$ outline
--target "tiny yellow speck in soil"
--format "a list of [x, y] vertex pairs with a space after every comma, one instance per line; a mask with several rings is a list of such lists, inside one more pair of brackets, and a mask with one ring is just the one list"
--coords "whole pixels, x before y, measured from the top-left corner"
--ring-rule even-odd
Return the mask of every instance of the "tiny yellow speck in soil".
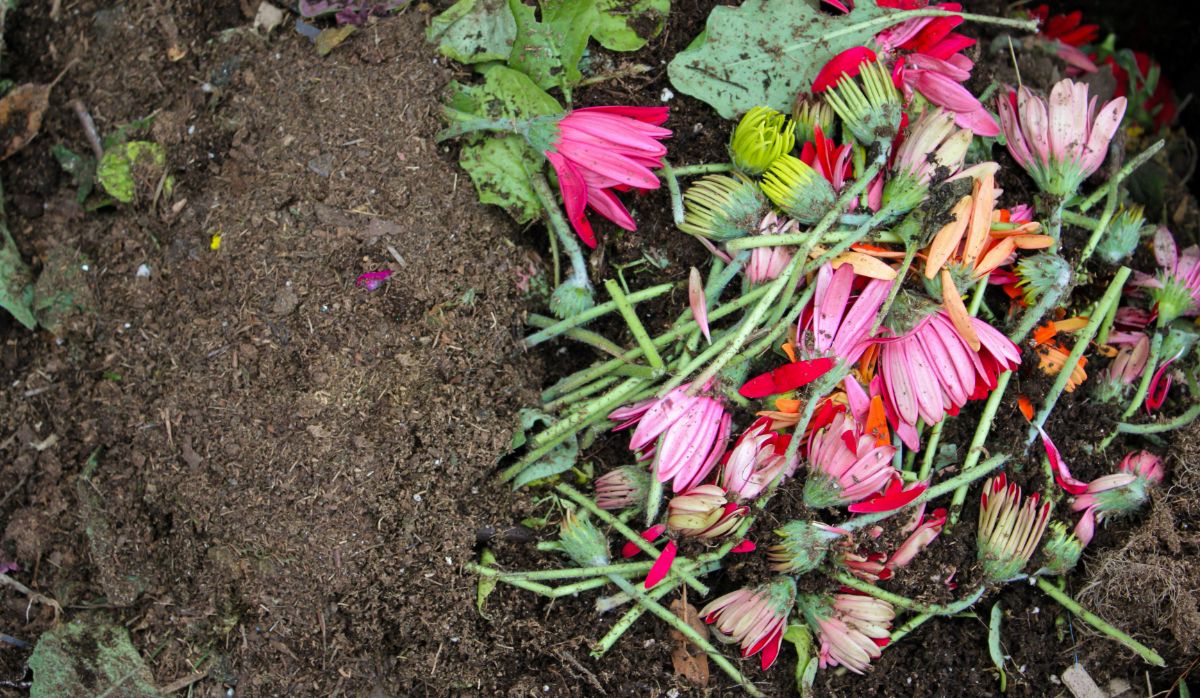
[[219, 250], [221, 245], [222, 235], [218, 233], [212, 235], [210, 245], [210, 249], [214, 251]]

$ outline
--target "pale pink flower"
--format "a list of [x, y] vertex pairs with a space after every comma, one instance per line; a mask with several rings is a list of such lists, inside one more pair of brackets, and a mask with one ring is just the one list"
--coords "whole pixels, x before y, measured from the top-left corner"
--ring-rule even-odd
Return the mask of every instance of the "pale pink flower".
[[1065, 79], [1053, 86], [1048, 104], [1024, 87], [997, 98], [1002, 130], [1005, 134], [1009, 152], [1031, 176], [1042, 190], [1056, 196], [1065, 197], [1075, 193], [1084, 180], [1099, 168], [1106, 156], [1109, 143], [1120, 124], [1126, 109], [1126, 98], [1119, 97], [1106, 103], [1097, 114], [1097, 97], [1088, 101], [1088, 84]]
[[[752, 285], [760, 285], [776, 279], [789, 264], [793, 255], [793, 248], [785, 246], [764, 246], [752, 248], [749, 260], [745, 268], [746, 277]], [[757, 235], [774, 235], [794, 233], [798, 230], [798, 222], [788, 218], [780, 219], [775, 212], [770, 212], [760, 222]]]
[[928, 515], [923, 514], [919, 517], [917, 526], [909, 536], [892, 554], [887, 560], [886, 565], [889, 570], [907, 566], [916, 556], [933, 542], [942, 531], [947, 520], [947, 510], [943, 508], [938, 508]]
[[1160, 325], [1165, 325], [1180, 317], [1200, 316], [1200, 246], [1194, 245], [1180, 251], [1171, 232], [1166, 227], [1159, 227], [1153, 241], [1155, 256], [1160, 268], [1155, 277], [1139, 272], [1134, 273], [1133, 285], [1145, 288], [1155, 302]]
[[621, 429], [637, 424], [630, 441], [630, 448], [644, 459], [654, 454], [653, 472], [661, 483], [671, 482], [673, 491], [677, 493], [691, 488], [703, 481], [715, 467], [724, 452], [729, 435], [731, 418], [719, 400], [703, 395], [688, 395], [689, 383], [673, 390], [663, 397], [646, 400], [613, 411], [608, 418], [621, 422], [615, 429]]
[[790, 612], [796, 597], [795, 582], [789, 577], [781, 576], [755, 588], [742, 588], [713, 600], [698, 612], [707, 624], [715, 624], [717, 630], [740, 644], [743, 658], [761, 652], [760, 660], [763, 671], [771, 667], [778, 656]]
[[751, 500], [759, 496], [779, 476], [787, 478], [794, 474], [798, 461], [797, 454], [787, 459], [786, 454], [792, 435], [770, 431], [771, 419], [759, 418], [739, 438], [728, 454], [719, 472], [718, 483], [741, 500]]
[[820, 639], [819, 667], [842, 666], [855, 673], [862, 674], [869, 668], [871, 661], [880, 657], [882, 648], [890, 642], [890, 628], [895, 615], [895, 608], [886, 601], [854, 593], [839, 593], [827, 598], [805, 597], [802, 602], [807, 620]]
[[879, 443], [876, 435], [865, 433], [853, 417], [843, 412], [835, 416], [829, 425], [814, 432], [809, 440], [807, 458], [809, 474], [804, 486], [804, 502], [812, 508], [825, 508], [856, 503], [880, 491], [889, 483], [896, 471], [892, 466], [892, 458], [896, 448], [889, 443]]
[[913, 90], [917, 91], [930, 102], [954, 114], [955, 124], [979, 136], [992, 137], [1000, 134], [1000, 126], [978, 99], [961, 84], [971, 76], [971, 61], [960, 55], [954, 55], [949, 61], [924, 54], [910, 54], [897, 62], [894, 74], [906, 96], [910, 98]]
[[[668, 532], [671, 536], [646, 576], [645, 588], [652, 588], [669, 573], [677, 552], [675, 537], [694, 538], [705, 540], [715, 540], [728, 536], [736, 531], [750, 509], [746, 506], [730, 501], [726, 490], [718, 485], [709, 484], [698, 486], [672, 498], [668, 504], [667, 523], [654, 525], [642, 533], [643, 539], [652, 542]], [[744, 540], [731, 551], [737, 553], [754, 551], [755, 545], [750, 541]], [[623, 548], [623, 557], [633, 557], [640, 549], [629, 541]]]
[[1073, 511], [1082, 511], [1083, 515], [1074, 530], [1076, 536], [1085, 547], [1094, 535], [1096, 525], [1108, 519], [1135, 511], [1148, 501], [1148, 488], [1161, 482], [1165, 476], [1161, 458], [1147, 451], [1138, 451], [1127, 454], [1120, 464], [1118, 472], [1100, 477], [1085, 485], [1071, 477], [1064, 467], [1065, 476], [1059, 479], [1060, 485], [1075, 495], [1070, 503]]
[[605, 510], [615, 510], [641, 506], [646, 499], [648, 488], [648, 478], [643, 469], [638, 466], [623, 466], [598, 477], [594, 484], [596, 505]]
[[1110, 402], [1120, 399], [1131, 385], [1138, 381], [1147, 367], [1150, 343], [1149, 337], [1143, 333], [1129, 333], [1133, 342], [1122, 346], [1115, 357], [1097, 379], [1094, 389], [1100, 400]]
[[558, 123], [558, 137], [544, 153], [555, 169], [568, 219], [582, 240], [590, 247], [596, 247], [596, 238], [585, 213], [588, 207], [626, 230], [636, 230], [636, 225], [626, 209], [612, 192], [613, 188], [656, 189], [661, 185], [653, 170], [661, 168], [666, 149], [659, 141], [670, 136], [672, 131], [660, 127], [668, 118], [669, 109], [665, 107], [602, 106], [576, 109], [566, 114]]
[[919, 447], [919, 438], [914, 425], [921, 418], [928, 426], [940, 422], [946, 413], [955, 414], [969, 400], [984, 397], [995, 386], [998, 375], [1021, 364], [1019, 350], [1014, 343], [983, 320], [971, 316], [970, 321], [981, 344], [979, 351], [974, 351], [954, 326], [945, 310], [940, 310], [927, 316], [905, 335], [874, 340], [882, 345], [877, 366], [882, 381], [882, 392], [889, 419], [904, 443], [915, 449]]

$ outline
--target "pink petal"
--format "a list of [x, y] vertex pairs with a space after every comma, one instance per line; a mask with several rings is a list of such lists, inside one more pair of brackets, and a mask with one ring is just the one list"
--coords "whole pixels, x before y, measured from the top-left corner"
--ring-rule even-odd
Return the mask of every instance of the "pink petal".
[[559, 153], [552, 151], [546, 151], [545, 155], [556, 172], [568, 220], [584, 243], [591, 248], [596, 248], [596, 238], [585, 214], [587, 199], [587, 189], [583, 178], [571, 163]]
[[1056, 482], [1069, 494], [1077, 495], [1087, 492], [1088, 484], [1074, 478], [1069, 471], [1057, 448], [1045, 430], [1041, 426], [1034, 424], [1040, 434], [1046, 451], [1048, 460], [1055, 475]]
[[699, 270], [692, 266], [689, 276], [689, 303], [693, 317], [707, 341], [711, 344], [711, 338], [708, 320], [707, 302], [704, 287]]

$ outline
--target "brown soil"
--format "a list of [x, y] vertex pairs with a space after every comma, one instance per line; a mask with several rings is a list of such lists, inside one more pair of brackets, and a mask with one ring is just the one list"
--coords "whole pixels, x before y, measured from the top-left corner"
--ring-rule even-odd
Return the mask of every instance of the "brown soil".
[[[49, 82], [72, 57], [81, 60], [55, 89], [42, 133], [30, 147], [0, 166], [8, 200], [8, 222], [26, 257], [40, 265], [66, 250], [84, 255], [93, 310], [55, 336], [33, 334], [0, 316], [0, 557], [22, 565], [15, 578], [61, 601], [68, 615], [97, 610], [128, 627], [161, 686], [202, 670], [191, 695], [372, 695], [660, 695], [690, 688], [670, 670], [671, 641], [663, 626], [642, 620], [602, 662], [587, 653], [611, 620], [595, 621], [590, 596], [550, 602], [504, 587], [491, 594], [484, 617], [475, 610], [475, 578], [460, 567], [477, 556], [479, 529], [507, 530], [528, 516], [552, 514], [547, 503], [495, 484], [494, 465], [508, 443], [516, 410], [536, 403], [538, 389], [589, 360], [590, 355], [557, 343], [527, 354], [519, 346], [526, 306], [518, 279], [543, 267], [544, 233], [517, 231], [497, 209], [481, 207], [451, 148], [435, 145], [441, 89], [452, 74], [423, 41], [429, 6], [368, 26], [325, 59], [286, 25], [269, 38], [255, 35], [235, 3], [131, 1], [119, 6], [87, 0], [66, 4], [61, 21], [48, 19], [49, 3], [25, 3], [9, 19], [9, 71], [16, 82]], [[1149, 515], [1115, 523], [1098, 535], [1090, 562], [1070, 580], [1118, 623], [1163, 651], [1171, 668], [1149, 674], [1156, 686], [1169, 687], [1197, 652], [1197, 624], [1183, 586], [1196, 593], [1195, 538], [1163, 536], [1164, 521], [1196, 531], [1194, 454], [1196, 430], [1177, 438], [1180, 495], [1162, 496]], [[181, 209], [133, 207], [84, 214], [49, 151], [56, 142], [87, 149], [69, 100], [86, 103], [102, 131], [156, 112], [152, 137], [168, 149]], [[1003, 604], [1010, 693], [1057, 694], [1054, 678], [1077, 657], [1101, 684], [1114, 677], [1144, 686], [1143, 666], [1111, 641], [1086, 634], [1038, 591], [1017, 585], [988, 595], [978, 612]], [[867, 677], [824, 671], [818, 680], [821, 695], [984, 695], [998, 692], [981, 620], [957, 618], [930, 622], [887, 652]], [[644, 264], [624, 272], [631, 285], [682, 279], [706, 254], [672, 230], [666, 197], [656, 193], [633, 203], [642, 228], [632, 235], [607, 227], [608, 252], [592, 257], [596, 281], [647, 254], [669, 261], [663, 270]], [[647, 75], [584, 89], [577, 103], [656, 103], [667, 83], [664, 60], [692, 40], [713, 2], [676, 1], [665, 33], [632, 59], [652, 66]], [[961, 590], [970, 586], [976, 509], [969, 503], [961, 525], [891, 588], [938, 601], [948, 593], [934, 579], [957, 567]], [[673, 98], [671, 157], [681, 164], [720, 159], [729, 128], [693, 99]], [[1064, 400], [1060, 444], [1081, 478], [1114, 465], [1085, 455], [1082, 444], [1109, 421], [1080, 393]], [[1122, 598], [1123, 560], [1151, 553], [1167, 560], [1180, 592], [1151, 607]], [[4, 590], [0, 630], [32, 644], [53, 621], [51, 612]], [[501, 565], [513, 569], [554, 564], [521, 530], [491, 540]], [[771, 674], [745, 669], [772, 696], [792, 693], [789, 648]], [[0, 680], [20, 679], [28, 652], [0, 643]], [[996, 447], [1017, 451], [1024, 429], [1014, 413], [997, 425]], [[606, 438], [590, 454], [600, 470], [620, 463], [623, 439]], [[358, 273], [386, 266], [396, 273], [373, 294], [353, 286]], [[679, 293], [654, 305], [652, 325], [674, 317], [683, 305]], [[946, 432], [947, 441], [965, 443], [974, 424], [969, 410]], [[749, 562], [718, 584], [721, 589], [761, 573]], [[1029, 456], [1021, 482], [1040, 489], [1039, 465]], [[1036, 399], [1046, 382], [1023, 372], [1020, 388]], [[733, 690], [716, 670], [710, 688], [722, 696]], [[174, 63], [167, 56], [173, 35], [187, 54]], [[597, 328], [622, 340], [618, 323]]]

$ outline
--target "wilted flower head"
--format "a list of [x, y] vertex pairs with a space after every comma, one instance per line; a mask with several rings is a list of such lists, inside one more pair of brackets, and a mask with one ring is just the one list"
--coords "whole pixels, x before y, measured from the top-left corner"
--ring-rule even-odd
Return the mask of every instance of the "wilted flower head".
[[1123, 206], [1111, 221], [1108, 228], [1096, 247], [1096, 254], [1107, 263], [1113, 265], [1118, 265], [1132, 254], [1140, 241], [1143, 228], [1145, 223], [1143, 206], [1135, 205], [1128, 208]]
[[798, 158], [785, 154], [776, 159], [763, 176], [760, 185], [770, 200], [791, 217], [803, 223], [812, 224], [821, 219], [832, 207], [836, 199], [834, 191], [830, 183], [810, 166]]
[[736, 169], [749, 176], [761, 176], [778, 156], [791, 152], [795, 144], [795, 124], [789, 121], [785, 115], [769, 107], [757, 106], [750, 109], [741, 119], [732, 134], [729, 149], [732, 162]]
[[761, 652], [761, 665], [764, 670], [768, 669], [777, 658], [791, 609], [795, 602], [796, 592], [795, 582], [789, 577], [779, 576], [766, 583], [753, 588], [742, 588], [713, 600], [698, 612], [709, 625], [715, 623], [718, 630], [740, 644], [743, 658]]
[[789, 459], [785, 456], [792, 436], [770, 431], [771, 419], [759, 418], [739, 438], [728, 454], [720, 469], [718, 483], [741, 500], [750, 500], [759, 496], [776, 478], [793, 476], [799, 458], [795, 454]]
[[1164, 227], [1159, 227], [1154, 237], [1154, 253], [1160, 268], [1156, 276], [1152, 276], [1135, 271], [1133, 285], [1144, 287], [1155, 302], [1160, 326], [1168, 325], [1178, 317], [1200, 315], [1200, 246], [1194, 245], [1179, 251], [1173, 235]]
[[661, 398], [653, 398], [615, 410], [608, 418], [621, 422], [616, 429], [637, 425], [630, 442], [630, 449], [645, 458], [653, 453], [654, 460], [653, 471], [661, 483], [672, 482], [673, 491], [677, 493], [691, 488], [705, 479], [724, 453], [730, 430], [730, 416], [718, 400], [708, 396], [687, 394], [691, 384], [684, 384]]
[[1061, 522], [1054, 521], [1049, 524], [1047, 533], [1042, 549], [1046, 564], [1038, 570], [1036, 574], [1043, 575], [1060, 576], [1069, 573], [1077, 564], [1082, 554], [1084, 543]]
[[747, 512], [748, 508], [729, 501], [726, 490], [719, 486], [710, 484], [698, 486], [672, 498], [668, 504], [667, 527], [682, 536], [711, 540], [724, 537], [734, 532]]
[[1122, 399], [1132, 385], [1140, 379], [1147, 367], [1150, 343], [1149, 337], [1143, 333], [1139, 333], [1133, 343], [1122, 346], [1115, 357], [1100, 375], [1094, 387], [1097, 398], [1104, 402], [1112, 402]]
[[1033, 493], [1023, 500], [1020, 487], [1007, 481], [1003, 473], [987, 481], [982, 494], [977, 539], [977, 552], [985, 577], [991, 582], [1005, 582], [1017, 577], [1036, 550], [1047, 524], [1051, 508], [1050, 501], [1039, 505], [1039, 493]]
[[943, 169], [946, 177], [957, 173], [961, 168], [973, 135], [969, 130], [956, 128], [953, 114], [939, 108], [925, 111], [912, 126], [896, 152], [892, 175], [883, 188], [883, 205], [897, 215], [911, 211], [924, 200], [931, 182], [939, 169]]
[[825, 99], [841, 119], [843, 124], [859, 142], [865, 145], [889, 143], [894, 139], [902, 119], [902, 108], [900, 96], [887, 70], [868, 49], [859, 47], [847, 50], [829, 61], [814, 82], [814, 92], [824, 91]]
[[567, 510], [561, 522], [558, 547], [579, 566], [583, 567], [605, 565], [609, 563], [607, 541], [602, 533], [589, 519], [576, 516], [574, 512]]
[[795, 135], [797, 142], [805, 142], [812, 141], [818, 128], [825, 134], [833, 134], [835, 115], [831, 107], [823, 100], [806, 93], [801, 92], [797, 96], [794, 103], [792, 113], [792, 119], [795, 126]]
[[768, 557], [772, 571], [789, 574], [802, 574], [816, 568], [823, 562], [832, 542], [848, 532], [821, 523], [806, 521], [794, 520], [776, 530], [775, 534], [780, 537], [780, 542], [768, 548]]
[[804, 610], [807, 621], [820, 638], [819, 667], [842, 666], [855, 673], [861, 674], [868, 669], [871, 661], [881, 656], [881, 650], [890, 640], [890, 628], [895, 615], [894, 607], [888, 602], [868, 596], [850, 593], [838, 593], [828, 597], [802, 596], [799, 604]]
[[[745, 268], [746, 279], [753, 285], [759, 285], [775, 279], [782, 273], [792, 259], [793, 249], [785, 246], [763, 246], [752, 248], [749, 260]], [[794, 233], [798, 228], [797, 221], [785, 218], [781, 220], [773, 210], [763, 218], [758, 227], [757, 233], [761, 235], [780, 235]]]
[[745, 236], [758, 228], [766, 203], [757, 185], [741, 176], [708, 175], [691, 186], [684, 194], [686, 209], [684, 221], [679, 227], [683, 232], [718, 241], [726, 241]]
[[569, 112], [557, 122], [557, 134], [552, 143], [545, 144], [544, 154], [555, 169], [568, 219], [586, 245], [596, 247], [596, 239], [585, 211], [588, 207], [626, 230], [636, 230], [636, 224], [611, 190], [620, 187], [648, 190], [657, 189], [661, 184], [652, 170], [661, 168], [666, 149], [659, 141], [670, 136], [671, 131], [660, 126], [669, 118], [667, 107], [637, 107], [604, 106], [576, 109]]
[[1148, 489], [1162, 481], [1164, 474], [1161, 458], [1147, 451], [1137, 451], [1124, 456], [1117, 473], [1100, 477], [1085, 485], [1070, 478], [1069, 473], [1059, 481], [1070, 493], [1077, 495], [1072, 499], [1071, 510], [1084, 512], [1075, 529], [1075, 534], [1085, 547], [1093, 537], [1096, 524], [1140, 509], [1148, 500]]
[[907, 566], [917, 555], [931, 544], [941, 533], [947, 520], [947, 509], [939, 508], [927, 515], [923, 511], [917, 520], [917, 524], [907, 539], [901, 543], [888, 559], [885, 566], [890, 569], [895, 569]]
[[1048, 43], [1051, 50], [1060, 58], [1073, 68], [1086, 72], [1097, 72], [1097, 65], [1079, 48], [1095, 41], [1099, 34], [1099, 27], [1095, 24], [1082, 24], [1082, 12], [1077, 10], [1066, 14], [1050, 15], [1049, 6], [1042, 4], [1028, 11], [1030, 16], [1039, 20], [1038, 38]]
[[813, 433], [810, 439], [807, 457], [809, 473], [804, 486], [804, 501], [809, 506], [817, 509], [851, 504], [861, 501], [883, 489], [895, 473], [892, 463], [895, 447], [875, 434], [867, 433], [848, 413], [837, 414], [828, 426]]
[[1011, 91], [998, 97], [998, 109], [1009, 152], [1030, 175], [1042, 190], [1055, 196], [1064, 197], [1074, 194], [1085, 179], [1097, 170], [1105, 159], [1109, 143], [1120, 124], [1126, 108], [1126, 98], [1119, 97], [1105, 104], [1097, 116], [1096, 110], [1097, 100], [1094, 96], [1089, 103], [1087, 84], [1065, 79], [1053, 86], [1048, 104], [1023, 86], [1016, 92]]
[[603, 509], [614, 510], [632, 508], [636, 511], [640, 510], [645, 503], [649, 484], [649, 478], [644, 469], [637, 466], [622, 466], [597, 478], [594, 483], [596, 505]]

